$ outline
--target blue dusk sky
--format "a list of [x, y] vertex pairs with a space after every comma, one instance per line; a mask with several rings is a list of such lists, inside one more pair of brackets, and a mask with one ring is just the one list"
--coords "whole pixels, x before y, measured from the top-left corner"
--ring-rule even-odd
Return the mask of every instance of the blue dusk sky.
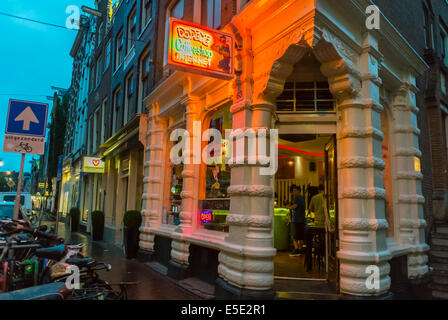
[[[47, 100], [47, 96], [51, 96], [55, 93], [50, 86], [65, 88], [70, 86], [73, 59], [69, 55], [77, 30], [64, 29], [22, 20], [2, 15], [1, 13], [9, 14], [58, 25], [65, 26], [66, 21], [70, 14], [66, 12], [66, 8], [71, 5], [94, 7], [94, 0], [1, 0], [0, 5], [0, 30], [2, 30], [2, 37], [0, 41], [0, 139], [1, 143], [0, 154], [0, 159], [4, 161], [4, 166], [0, 167], [0, 171], [13, 170], [17, 172], [20, 168], [20, 154], [3, 152], [3, 144], [6, 121], [9, 99], [14, 99], [48, 103], [51, 111], [52, 101]], [[30, 171], [30, 162], [32, 158], [39, 156], [27, 155], [25, 161], [25, 172]]]

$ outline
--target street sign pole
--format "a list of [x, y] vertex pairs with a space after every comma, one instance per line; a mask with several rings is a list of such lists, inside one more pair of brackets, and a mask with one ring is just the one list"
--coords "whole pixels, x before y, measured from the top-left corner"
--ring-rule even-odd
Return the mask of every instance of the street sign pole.
[[21, 196], [21, 189], [23, 174], [25, 158], [25, 154], [23, 153], [22, 152], [21, 163], [20, 171], [19, 175], [17, 187], [17, 193], [15, 201], [14, 212], [14, 217], [13, 215], [14, 220], [17, 220], [19, 216], [19, 212]]

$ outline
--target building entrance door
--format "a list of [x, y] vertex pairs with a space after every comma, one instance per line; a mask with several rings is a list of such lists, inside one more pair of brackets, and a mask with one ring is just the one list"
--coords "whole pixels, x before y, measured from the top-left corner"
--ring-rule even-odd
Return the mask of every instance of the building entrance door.
[[[275, 191], [274, 210], [274, 245], [278, 252], [274, 260], [274, 267], [275, 287], [277, 292], [305, 292], [330, 295], [338, 292], [339, 272], [339, 264], [336, 256], [337, 246], [337, 183], [336, 134], [332, 133], [316, 134], [286, 133], [280, 128], [278, 147], [278, 170], [275, 177], [274, 187]], [[297, 192], [293, 192], [293, 185], [298, 187], [298, 194], [303, 202], [305, 221], [303, 232], [297, 226], [294, 215], [298, 214], [290, 207], [294, 205]]]

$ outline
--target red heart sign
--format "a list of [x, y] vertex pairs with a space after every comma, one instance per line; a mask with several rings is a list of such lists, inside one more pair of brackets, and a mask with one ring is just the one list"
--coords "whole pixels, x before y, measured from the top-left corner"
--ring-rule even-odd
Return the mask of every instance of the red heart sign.
[[94, 159], [93, 161], [92, 159], [92, 163], [96, 168], [99, 164], [100, 166], [100, 160]]

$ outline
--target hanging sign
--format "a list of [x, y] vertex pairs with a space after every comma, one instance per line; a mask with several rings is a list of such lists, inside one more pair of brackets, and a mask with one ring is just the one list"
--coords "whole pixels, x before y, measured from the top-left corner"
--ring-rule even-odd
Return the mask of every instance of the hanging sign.
[[223, 79], [231, 79], [234, 75], [233, 56], [234, 40], [232, 36], [228, 34], [174, 18], [170, 18], [169, 22], [168, 45], [167, 55], [165, 61], [165, 68], [169, 68], [203, 75]]
[[81, 172], [94, 173], [104, 173], [104, 162], [99, 158], [88, 157], [84, 157], [83, 162], [83, 166]]

